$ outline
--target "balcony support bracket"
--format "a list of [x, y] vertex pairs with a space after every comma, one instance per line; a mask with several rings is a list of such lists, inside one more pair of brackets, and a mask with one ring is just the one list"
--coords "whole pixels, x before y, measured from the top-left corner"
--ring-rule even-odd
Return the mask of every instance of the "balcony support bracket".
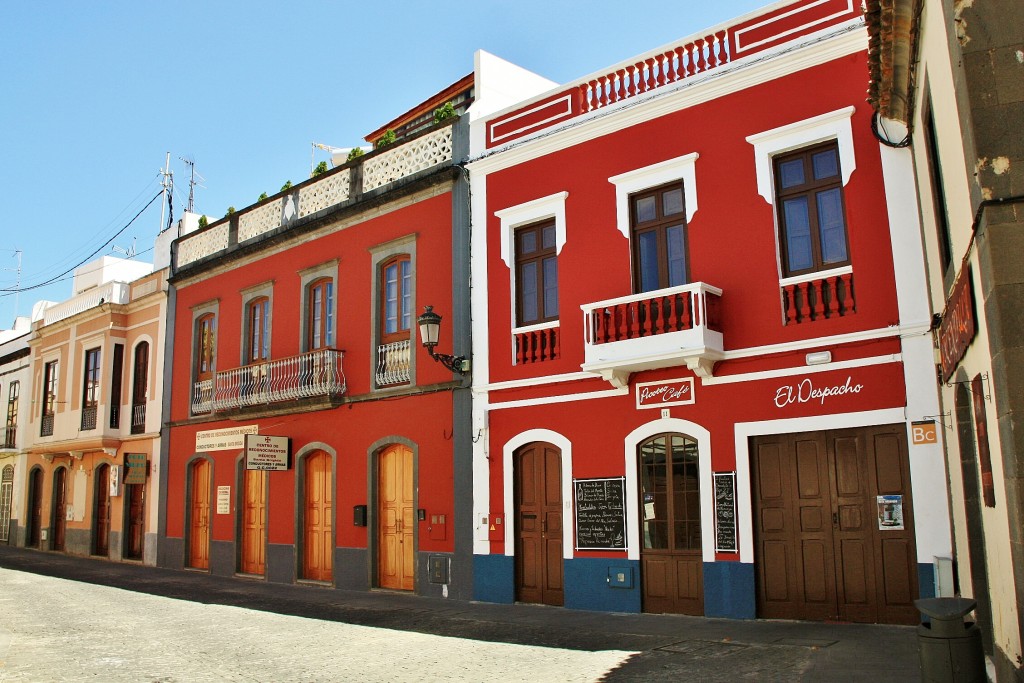
[[705, 356], [695, 356], [687, 359], [687, 367], [698, 377], [704, 379], [709, 378], [713, 376], [713, 371], [716, 359]]
[[602, 378], [607, 381], [615, 388], [619, 389], [628, 387], [630, 377], [632, 373], [625, 370], [613, 368], [599, 370]]

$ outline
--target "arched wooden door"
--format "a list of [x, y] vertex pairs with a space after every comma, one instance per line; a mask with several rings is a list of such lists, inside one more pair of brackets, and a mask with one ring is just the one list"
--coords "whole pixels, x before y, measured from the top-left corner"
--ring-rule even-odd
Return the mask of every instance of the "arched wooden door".
[[310, 580], [330, 582], [333, 578], [332, 490], [331, 457], [323, 451], [316, 451], [305, 458], [303, 516], [302, 577]]
[[516, 597], [517, 601], [555, 605], [564, 605], [564, 597], [561, 456], [559, 449], [548, 443], [533, 443], [518, 449], [514, 455], [515, 545]]
[[212, 468], [210, 462], [204, 459], [195, 461], [191, 466], [189, 480], [189, 543], [188, 566], [197, 569], [209, 569], [211, 494], [211, 472]]
[[241, 543], [240, 572], [248, 574], [263, 575], [265, 571], [265, 531], [266, 489], [267, 473], [260, 470], [243, 470], [241, 517]]
[[108, 464], [101, 464], [96, 470], [94, 495], [93, 526], [94, 541], [93, 546], [93, 555], [104, 556], [109, 556], [110, 508], [109, 483], [110, 468]]
[[638, 447], [639, 498], [641, 527], [642, 609], [647, 612], [703, 615], [702, 548], [699, 458], [696, 440], [680, 434], [661, 434], [646, 441]]
[[402, 445], [392, 445], [379, 454], [378, 465], [379, 585], [384, 588], [403, 590], [413, 590], [415, 573], [414, 534], [415, 529], [413, 453], [410, 449]]
[[66, 477], [67, 469], [59, 466], [54, 472], [52, 514], [52, 526], [53, 530], [52, 549], [58, 551], [63, 551], [65, 547], [66, 527]]
[[28, 498], [28, 513], [29, 517], [27, 530], [26, 547], [38, 547], [40, 543], [42, 523], [42, 505], [43, 475], [41, 468], [34, 468], [29, 475]]

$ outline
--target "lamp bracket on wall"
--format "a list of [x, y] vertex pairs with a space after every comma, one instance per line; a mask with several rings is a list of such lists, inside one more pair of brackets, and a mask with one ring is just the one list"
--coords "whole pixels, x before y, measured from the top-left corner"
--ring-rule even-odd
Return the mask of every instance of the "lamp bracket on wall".
[[[980, 374], [984, 392], [982, 396], [985, 400], [991, 402], [991, 389], [989, 383], [989, 373], [985, 372]], [[973, 380], [960, 380], [956, 381], [946, 382], [945, 385], [948, 389], [960, 384], [966, 385], [974, 394]]]

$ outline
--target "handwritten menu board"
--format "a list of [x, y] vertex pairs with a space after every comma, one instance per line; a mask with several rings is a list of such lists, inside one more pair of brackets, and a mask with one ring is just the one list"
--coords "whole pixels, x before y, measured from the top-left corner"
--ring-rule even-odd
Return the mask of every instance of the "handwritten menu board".
[[715, 523], [715, 548], [717, 552], [732, 553], [738, 552], [737, 544], [735, 486], [735, 472], [726, 472], [722, 473], [714, 473]]
[[576, 550], [622, 550], [626, 548], [625, 532], [626, 528], [624, 484], [624, 477], [612, 478], [574, 479], [576, 544]]

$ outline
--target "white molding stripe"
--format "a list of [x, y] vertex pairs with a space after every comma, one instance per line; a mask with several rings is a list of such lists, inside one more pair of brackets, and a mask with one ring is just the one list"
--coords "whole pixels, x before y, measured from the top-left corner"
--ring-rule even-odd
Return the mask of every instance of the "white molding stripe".
[[487, 406], [487, 410], [491, 411], [503, 409], [524, 407], [562, 403], [605, 398], [618, 397], [629, 395], [631, 391], [629, 387], [623, 387], [608, 390], [535, 398], [504, 402], [491, 403]]
[[499, 382], [473, 387], [473, 392], [487, 392], [530, 387], [540, 385], [586, 380], [595, 380], [604, 381], [592, 373], [582, 372], [576, 372], [557, 375], [552, 375]]
[[915, 324], [880, 328], [824, 337], [818, 337], [770, 345], [725, 351], [723, 357], [724, 361], [755, 356], [804, 350], [821, 346], [839, 345], [865, 341], [925, 333], [930, 329], [930, 321]]
[[702, 386], [734, 383], [799, 375], [813, 374], [830, 371], [902, 362], [902, 353], [854, 359], [829, 363], [821, 365], [808, 366], [804, 365], [778, 369], [702, 379]]
[[[572, 115], [571, 93], [567, 92], [564, 96], [548, 101], [501, 120], [487, 122], [490, 142], [494, 143], [510, 137], [521, 135], [530, 130]], [[556, 113], [543, 120], [524, 126], [500, 135], [494, 135], [495, 128], [541, 110], [561, 103], [565, 103], [565, 112]]]
[[825, 4], [834, 0], [818, 0], [818, 1], [782, 14], [775, 16], [732, 33], [734, 40], [734, 50], [737, 54], [751, 50], [765, 44], [804, 30], [810, 27], [824, 23], [849, 12], [853, 10], [852, 0], [847, 0], [847, 5], [844, 10], [806, 23], [799, 26], [773, 35], [745, 46], [741, 46], [741, 37], [743, 33], [751, 31], [808, 10], [820, 5]]

